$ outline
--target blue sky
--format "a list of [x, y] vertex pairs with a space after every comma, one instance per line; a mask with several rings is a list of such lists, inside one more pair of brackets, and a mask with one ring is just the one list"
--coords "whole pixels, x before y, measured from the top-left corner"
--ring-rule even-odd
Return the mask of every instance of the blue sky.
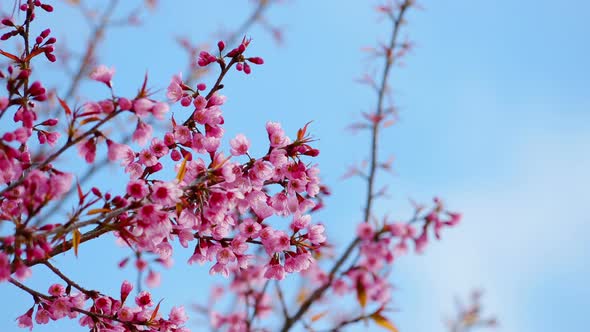
[[[433, 243], [423, 256], [408, 256], [398, 261], [392, 278], [398, 288], [394, 299], [399, 312], [392, 317], [402, 331], [443, 331], [442, 316], [453, 312], [453, 296], [464, 296], [475, 287], [485, 289], [485, 308], [499, 317], [501, 331], [584, 331], [590, 302], [589, 223], [588, 217], [590, 174], [590, 79], [590, 46], [587, 39], [589, 2], [583, 1], [421, 1], [425, 9], [411, 13], [405, 33], [417, 46], [403, 66], [392, 71], [393, 95], [401, 112], [400, 122], [383, 136], [381, 155], [394, 154], [396, 175], [380, 177], [390, 186], [391, 200], [379, 202], [377, 209], [401, 219], [411, 214], [407, 198], [427, 202], [434, 194], [443, 198], [454, 209], [465, 213], [464, 223], [444, 233], [442, 242]], [[264, 139], [263, 126], [267, 120], [280, 121], [291, 134], [310, 120], [321, 151], [319, 162], [324, 180], [335, 192], [321, 216], [336, 244], [345, 245], [361, 215], [363, 187], [359, 180], [338, 181], [348, 165], [367, 157], [368, 136], [351, 134], [343, 129], [376, 103], [372, 93], [353, 81], [373, 64], [361, 50], [387, 37], [387, 25], [378, 23], [372, 7], [377, 1], [291, 0], [268, 11], [269, 21], [284, 28], [285, 43], [278, 47], [266, 32], [257, 27], [248, 33], [254, 38], [250, 53], [262, 56], [267, 62], [248, 76], [232, 72], [223, 91], [229, 98], [224, 109], [229, 137], [241, 131], [258, 143]], [[190, 36], [193, 41], [208, 41], [221, 24], [229, 28], [242, 21], [250, 6], [246, 0], [212, 2], [162, 1], [156, 13], [149, 14], [143, 27], [112, 30], [100, 51], [101, 63], [116, 67], [115, 85], [118, 93], [132, 95], [148, 69], [153, 87], [165, 89], [171, 75], [185, 68], [185, 57], [173, 40], [176, 35]], [[82, 247], [79, 261], [68, 256], [59, 259], [65, 269], [87, 285], [116, 292], [120, 280], [133, 277], [132, 272], [114, 270], [111, 257], [121, 257], [109, 239]], [[206, 297], [203, 285], [211, 281], [206, 269], [183, 264], [190, 252], [178, 252], [176, 268], [163, 272], [163, 286], [153, 291], [170, 303], [190, 303]], [[51, 27], [72, 46], [85, 38], [86, 27], [73, 12], [58, 3], [55, 15], [64, 24]], [[2, 331], [19, 331], [14, 325], [6, 325], [30, 306], [28, 297], [2, 284], [0, 291], [12, 303], [0, 302]], [[36, 269], [30, 284], [45, 287], [48, 276]], [[86, 97], [106, 96], [105, 91], [85, 84], [83, 92]], [[53, 331], [55, 326], [36, 331]], [[62, 330], [74, 329], [65, 323]]]

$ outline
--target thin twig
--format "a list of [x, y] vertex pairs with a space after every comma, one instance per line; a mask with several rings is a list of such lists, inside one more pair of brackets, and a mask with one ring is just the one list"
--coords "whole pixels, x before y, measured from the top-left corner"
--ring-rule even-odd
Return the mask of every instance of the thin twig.
[[[297, 321], [299, 321], [315, 301], [319, 299], [331, 285], [337, 272], [360, 242], [359, 238], [356, 236], [330, 270], [327, 282], [315, 290], [301, 305], [295, 314], [290, 318], [285, 320], [281, 330], [283, 332], [289, 331]], [[378, 94], [376, 118], [380, 118], [383, 114], [384, 110], [383, 104], [385, 95], [387, 88], [387, 82], [390, 71], [394, 61], [394, 50], [405, 12], [412, 5], [412, 0], [406, 0], [400, 7], [399, 11], [395, 19], [389, 46], [390, 52], [386, 52], [385, 58], [385, 64]], [[371, 159], [367, 184], [366, 203], [364, 211], [364, 221], [368, 222], [371, 214], [374, 197], [373, 190], [377, 168], [379, 128], [380, 121], [374, 121], [372, 126], [371, 145], [370, 149]]]

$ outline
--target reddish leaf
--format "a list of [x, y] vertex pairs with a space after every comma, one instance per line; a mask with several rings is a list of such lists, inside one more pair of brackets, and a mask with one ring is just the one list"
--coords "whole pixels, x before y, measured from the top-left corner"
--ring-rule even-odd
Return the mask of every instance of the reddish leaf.
[[64, 110], [66, 114], [68, 116], [72, 114], [72, 112], [68, 105], [67, 104], [64, 100], [58, 97], [59, 98], [57, 98], [60, 104]]
[[91, 118], [82, 119], [84, 120], [80, 121], [80, 125], [88, 124], [86, 123], [102, 120], [98, 117], [89, 117]]
[[10, 53], [0, 50], [0, 54], [1, 54], [17, 62], [18, 62], [22, 61], [16, 56]]
[[79, 204], [81, 205], [84, 201], [85, 197], [83, 193], [82, 189], [79, 182], [77, 182], [77, 191], [79, 199]]
[[160, 305], [163, 300], [163, 299], [159, 301], [149, 320], [148, 321], [149, 323], [153, 322], [153, 321], [156, 317], [158, 313], [160, 306]]
[[310, 121], [302, 128], [298, 130], [297, 135], [297, 140], [300, 141], [304, 138], [307, 130], [308, 125], [311, 124], [311, 121]]

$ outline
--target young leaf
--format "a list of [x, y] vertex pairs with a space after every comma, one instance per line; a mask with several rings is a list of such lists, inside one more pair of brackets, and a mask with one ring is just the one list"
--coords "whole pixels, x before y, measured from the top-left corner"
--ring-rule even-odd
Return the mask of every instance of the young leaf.
[[312, 316], [311, 318], [311, 322], [315, 322], [319, 320], [324, 317], [324, 316], [328, 314], [328, 311], [324, 311], [322, 312], [321, 312]]
[[78, 257], [78, 248], [81, 241], [81, 234], [79, 230], [77, 229], [73, 230], [72, 243], [74, 250], [75, 256]]
[[399, 332], [397, 328], [385, 317], [383, 316], [378, 312], [374, 313], [370, 317], [376, 324], [382, 327], [391, 332]]
[[20, 59], [16, 56], [10, 53], [3, 51], [0, 49], [0, 54], [1, 54], [11, 59], [16, 62], [20, 62]]
[[366, 306], [367, 302], [367, 295], [366, 290], [362, 282], [358, 281], [357, 282], [356, 288], [357, 292], [357, 299], [362, 308], [363, 308]]
[[180, 166], [179, 171], [177, 175], [177, 179], [179, 182], [182, 181], [185, 175], [186, 171], [186, 166], [188, 154], [186, 154]]
[[82, 189], [79, 182], [77, 180], [77, 191], [79, 199], [79, 203], [80, 205], [84, 202], [85, 196], [83, 193]]
[[163, 300], [163, 299], [159, 301], [150, 318], [148, 321], [149, 323], [153, 322], [153, 321], [156, 317], [158, 313], [160, 306], [160, 305]]
[[87, 212], [87, 215], [92, 215], [102, 213], [110, 212], [111, 210], [112, 209], [104, 208], [98, 208], [96, 209], [92, 209]]

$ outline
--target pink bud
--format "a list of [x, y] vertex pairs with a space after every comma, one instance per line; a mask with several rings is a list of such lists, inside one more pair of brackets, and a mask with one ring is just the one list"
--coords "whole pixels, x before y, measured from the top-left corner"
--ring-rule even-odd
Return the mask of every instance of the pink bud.
[[56, 60], [56, 59], [55, 55], [54, 55], [50, 53], [45, 53], [46, 58], [51, 62], [55, 62]]
[[197, 85], [197, 89], [200, 91], [202, 91], [206, 90], [206, 84], [204, 83], [200, 83]]
[[182, 98], [181, 98], [180, 102], [183, 107], [186, 107], [190, 105], [192, 100], [191, 101], [191, 97], [187, 96], [186, 96]]
[[246, 59], [252, 63], [259, 65], [261, 65], [265, 62], [264, 61], [261, 57], [253, 57]]
[[41, 7], [43, 9], [48, 12], [52, 12], [53, 11], [53, 7], [50, 5], [46, 4], [42, 4]]
[[220, 52], [224, 50], [223, 49], [225, 48], [225, 43], [223, 41], [219, 41], [217, 44], [218, 48]]
[[8, 26], [14, 26], [14, 24], [10, 19], [6, 18], [7, 19], [3, 19], [1, 22], [3, 25]]
[[181, 153], [177, 150], [173, 150], [170, 155], [172, 160], [176, 162], [180, 160], [182, 157]]
[[129, 282], [125, 280], [122, 284], [121, 289], [121, 302], [124, 303], [126, 299], [132, 290], [133, 289], [133, 285]]
[[132, 108], [132, 104], [130, 100], [126, 98], [122, 97], [121, 96], [118, 100], [118, 104], [120, 109], [123, 110], [129, 110]]

